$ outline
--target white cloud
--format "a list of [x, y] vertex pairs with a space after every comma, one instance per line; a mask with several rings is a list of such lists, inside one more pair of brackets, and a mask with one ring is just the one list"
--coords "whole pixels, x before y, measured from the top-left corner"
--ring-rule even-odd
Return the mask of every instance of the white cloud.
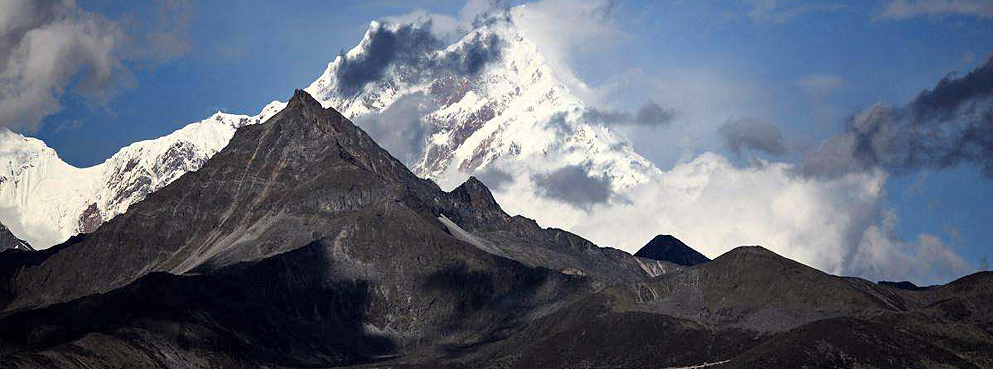
[[615, 19], [613, 6], [610, 1], [600, 0], [575, 1], [571, 0], [543, 0], [514, 7], [511, 11], [513, 21], [529, 40], [536, 43], [543, 54], [550, 58], [565, 58], [567, 54], [601, 51], [605, 48], [617, 45], [628, 37]]
[[510, 214], [522, 214], [536, 219], [544, 226], [560, 227], [577, 233], [602, 246], [611, 246], [634, 252], [655, 235], [665, 233], [672, 234], [709, 257], [715, 257], [739, 245], [762, 245], [782, 255], [830, 273], [861, 276], [874, 279], [908, 279], [930, 282], [961, 273], [969, 267], [936, 236], [923, 235], [914, 243], [903, 242], [893, 235], [895, 216], [884, 208], [886, 174], [882, 171], [852, 174], [832, 179], [815, 179], [796, 175], [792, 163], [761, 162], [759, 166], [737, 168], [726, 157], [707, 152], [691, 161], [677, 165], [650, 182], [615, 194], [620, 200], [583, 209], [541, 197], [530, 180], [518, 178], [516, 182], [495, 193], [497, 200]]
[[882, 279], [913, 279], [919, 281], [945, 281], [950, 277], [956, 277], [970, 271], [971, 267], [943, 241], [934, 235], [921, 234], [912, 242], [904, 241], [894, 234], [898, 220], [896, 214], [889, 210], [884, 213], [882, 223], [870, 225], [865, 231], [852, 260], [853, 268], [865, 274], [877, 276]]
[[591, 89], [583, 99], [594, 106], [619, 106], [631, 109], [624, 104], [637, 103], [650, 100], [675, 110], [679, 114], [673, 123], [661, 129], [653, 127], [633, 126], [614, 127], [616, 131], [630, 137], [637, 152], [654, 162], [659, 167], [670, 167], [681, 162], [691, 161], [705, 151], [721, 149], [723, 142], [720, 136], [715, 134], [728, 119], [736, 116], [771, 117], [769, 90], [761, 87], [744, 76], [736, 75], [707, 66], [697, 66], [692, 68], [667, 68], [649, 72], [637, 69], [618, 75]]
[[[880, 170], [845, 174], [829, 178], [800, 176], [794, 164], [762, 161], [748, 168], [735, 167], [726, 157], [701, 150], [720, 147], [721, 142], [714, 132], [732, 116], [770, 116], [769, 92], [744, 77], [703, 66], [646, 72], [636, 69], [607, 78], [600, 86], [590, 87], [576, 77], [571, 67], [583, 53], [602, 53], [624, 43], [628, 36], [616, 21], [610, 1], [544, 0], [511, 8], [511, 19], [529, 40], [535, 43], [568, 88], [592, 107], [627, 108], [652, 100], [680, 111], [679, 119], [660, 133], [659, 128], [627, 127], [616, 128], [634, 139], [635, 147], [660, 167], [669, 168], [647, 183], [611, 193], [608, 200], [576, 205], [549, 197], [530, 175], [502, 178], [493, 195], [508, 212], [534, 218], [547, 227], [558, 227], [573, 231], [603, 246], [611, 246], [634, 252], [658, 233], [672, 233], [712, 258], [742, 244], [761, 244], [782, 255], [831, 273], [862, 276], [875, 279], [912, 279], [930, 281], [945, 277], [948, 271], [961, 271], [964, 264], [952, 249], [935, 236], [923, 234], [914, 242], [904, 242], [894, 235], [894, 218], [884, 205], [887, 174]], [[745, 1], [754, 20], [785, 20], [811, 10], [834, 8], [831, 4], [806, 4], [790, 1]], [[815, 74], [799, 78], [795, 84], [813, 95], [824, 95], [844, 87], [845, 81], [839, 76]], [[487, 167], [505, 173], [530, 173], [526, 158], [516, 162], [499, 161]], [[489, 10], [471, 10], [468, 4], [455, 22], [461, 24]], [[443, 187], [453, 187], [466, 177], [461, 173], [445, 173]], [[935, 263], [906, 264], [905, 260], [933, 256]], [[430, 16], [415, 11], [405, 19], [426, 19]], [[639, 147], [639, 140], [650, 141], [652, 147]]]
[[401, 15], [385, 17], [381, 20], [394, 24], [424, 24], [431, 23], [433, 33], [442, 38], [460, 37], [466, 32], [472, 29], [472, 24], [477, 18], [505, 8], [500, 0], [469, 0], [462, 7], [457, 17], [444, 14], [433, 13], [420, 8], [415, 9], [408, 13]]
[[585, 83], [576, 77], [570, 65], [580, 58], [613, 49], [630, 39], [629, 35], [622, 30], [616, 18], [613, 2], [606, 0], [542, 0], [513, 7], [510, 11], [512, 21], [528, 40], [536, 45], [561, 81], [574, 93], [585, 99], [590, 98], [591, 91]]
[[416, 9], [409, 13], [397, 16], [384, 17], [384, 21], [397, 24], [423, 24], [431, 22], [434, 34], [446, 38], [458, 37], [473, 28], [473, 22], [489, 16], [508, 16], [525, 37], [536, 45], [560, 79], [575, 93], [585, 99], [593, 98], [593, 91], [574, 75], [570, 64], [581, 57], [608, 50], [619, 45], [629, 38], [616, 21], [612, 2], [608, 0], [542, 0], [508, 8], [499, 0], [470, 0], [463, 6], [457, 17], [429, 12], [422, 9]]
[[949, 16], [953, 15], [972, 16], [987, 18], [993, 17], [993, 1], [986, 0], [897, 0], [888, 4], [888, 5], [880, 16], [881, 19], [903, 20], [923, 16]]

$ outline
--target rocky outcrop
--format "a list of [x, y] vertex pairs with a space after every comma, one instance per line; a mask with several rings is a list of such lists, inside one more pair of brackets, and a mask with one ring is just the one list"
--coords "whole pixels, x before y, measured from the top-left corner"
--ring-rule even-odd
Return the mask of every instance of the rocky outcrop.
[[6, 250], [27, 251], [33, 251], [33, 248], [26, 242], [16, 237], [0, 222], [0, 253]]
[[711, 260], [685, 244], [676, 238], [670, 235], [658, 235], [633, 255], [654, 260], [665, 261], [684, 266], [692, 266], [710, 261]]

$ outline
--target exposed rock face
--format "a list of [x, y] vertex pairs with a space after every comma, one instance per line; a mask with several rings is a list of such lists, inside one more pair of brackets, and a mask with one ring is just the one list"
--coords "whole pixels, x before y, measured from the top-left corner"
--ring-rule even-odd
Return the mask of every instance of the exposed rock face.
[[712, 261], [687, 267], [602, 248], [568, 232], [542, 228], [528, 218], [506, 215], [483, 184], [473, 177], [449, 193], [416, 176], [344, 117], [298, 90], [285, 108], [265, 123], [239, 128], [229, 144], [200, 168], [179, 178], [92, 232], [40, 252], [0, 252], [0, 368], [99, 367], [206, 367], [566, 368], [681, 367], [720, 362], [723, 367], [931, 367], [980, 368], [993, 366], [993, 273], [980, 273], [918, 292], [822, 273], [758, 247], [739, 247]]
[[692, 266], [710, 261], [710, 259], [691, 248], [676, 238], [670, 235], [658, 235], [636, 253], [635, 256], [654, 260], [665, 261], [684, 266]]
[[32, 251], [33, 249], [28, 243], [16, 237], [0, 222], [0, 252], [7, 250]]

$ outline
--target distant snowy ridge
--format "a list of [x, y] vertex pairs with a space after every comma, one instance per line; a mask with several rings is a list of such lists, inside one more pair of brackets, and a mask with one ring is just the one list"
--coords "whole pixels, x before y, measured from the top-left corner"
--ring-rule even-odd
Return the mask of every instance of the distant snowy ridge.
[[205, 161], [227, 144], [237, 128], [265, 121], [284, 107], [285, 103], [274, 101], [266, 106], [258, 115], [253, 116], [218, 113], [204, 120], [190, 124], [168, 135], [156, 139], [137, 142], [123, 148], [103, 163], [88, 168], [77, 168], [62, 161], [43, 141], [0, 129], [0, 219], [14, 234], [40, 249], [59, 243], [73, 235], [92, 231], [102, 223], [127, 210], [130, 205], [170, 183], [187, 172], [199, 169]]

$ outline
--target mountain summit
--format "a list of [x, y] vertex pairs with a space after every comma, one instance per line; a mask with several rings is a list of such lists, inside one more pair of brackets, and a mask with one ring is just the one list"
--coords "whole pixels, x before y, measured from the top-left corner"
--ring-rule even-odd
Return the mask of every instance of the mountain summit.
[[710, 261], [710, 259], [691, 248], [676, 238], [670, 235], [658, 235], [638, 251], [634, 256], [647, 258], [655, 260], [666, 261], [685, 266], [692, 266]]

